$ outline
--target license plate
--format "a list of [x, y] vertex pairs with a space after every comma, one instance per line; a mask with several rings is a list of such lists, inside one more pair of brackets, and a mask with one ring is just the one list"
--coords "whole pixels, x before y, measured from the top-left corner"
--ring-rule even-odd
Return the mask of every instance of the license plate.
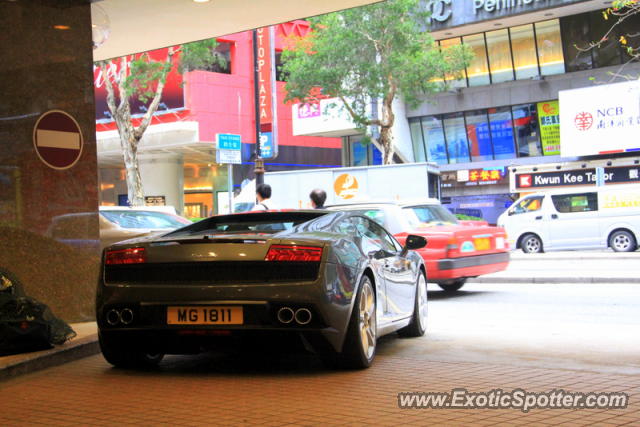
[[172, 306], [167, 308], [167, 324], [176, 325], [239, 325], [243, 324], [243, 306]]
[[490, 240], [487, 238], [478, 238], [480, 239], [475, 239], [474, 243], [476, 250], [480, 251], [481, 250], [486, 250], [490, 249]]

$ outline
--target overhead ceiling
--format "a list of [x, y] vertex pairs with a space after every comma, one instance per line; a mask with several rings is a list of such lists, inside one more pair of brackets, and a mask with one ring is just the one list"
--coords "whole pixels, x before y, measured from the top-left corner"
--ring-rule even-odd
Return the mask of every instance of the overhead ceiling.
[[[191, 0], [93, 0], [94, 5], [102, 9], [108, 17], [110, 34], [106, 42], [94, 50], [94, 60], [108, 59], [125, 55], [198, 40], [221, 36], [251, 29], [377, 2], [381, 0], [212, 0], [202, 3]], [[94, 14], [92, 23], [96, 26], [96, 18]]]

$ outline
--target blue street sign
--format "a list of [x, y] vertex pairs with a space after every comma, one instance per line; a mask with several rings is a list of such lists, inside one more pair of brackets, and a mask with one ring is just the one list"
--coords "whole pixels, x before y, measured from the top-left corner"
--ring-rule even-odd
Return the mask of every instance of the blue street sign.
[[218, 149], [227, 150], [241, 150], [241, 136], [234, 134], [216, 134], [217, 146]]
[[260, 150], [262, 158], [273, 158], [274, 154], [272, 132], [265, 132], [260, 134]]

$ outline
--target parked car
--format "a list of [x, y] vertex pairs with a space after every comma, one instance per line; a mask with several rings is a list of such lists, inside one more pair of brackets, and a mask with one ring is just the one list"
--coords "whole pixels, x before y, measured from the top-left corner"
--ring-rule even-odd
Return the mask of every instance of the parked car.
[[176, 214], [175, 208], [167, 206], [159, 207], [132, 207], [110, 206], [99, 206], [99, 215], [100, 243], [102, 249], [103, 248], [117, 242], [133, 238], [140, 237], [160, 232], [167, 232], [193, 223], [191, 221]]
[[333, 210], [342, 210], [361, 211], [364, 215], [373, 219], [388, 230], [402, 243], [409, 234], [424, 236], [428, 241], [428, 245], [418, 251], [423, 258], [427, 269], [427, 280], [438, 284], [444, 291], [451, 292], [459, 290], [465, 283], [468, 278], [505, 270], [509, 262], [509, 251], [506, 242], [506, 234], [503, 228], [490, 226], [483, 221], [458, 221], [454, 215], [440, 204], [437, 199], [424, 199], [415, 201], [362, 202], [329, 206]]
[[513, 247], [522, 249], [526, 253], [536, 253], [555, 250], [612, 248], [615, 252], [628, 252], [637, 250], [640, 237], [640, 185], [612, 185], [600, 187], [556, 190], [529, 194], [519, 199], [504, 213], [498, 218], [498, 224], [506, 228], [509, 240]]
[[132, 367], [157, 364], [165, 353], [183, 354], [217, 346], [221, 339], [231, 337], [241, 339], [252, 334], [285, 333], [302, 334], [326, 362], [358, 368], [368, 367], [374, 359], [377, 338], [394, 331], [409, 336], [422, 336], [426, 329], [427, 297], [424, 261], [414, 250], [426, 245], [424, 237], [406, 235], [404, 247], [382, 227], [368, 218], [352, 212], [313, 211], [266, 211], [215, 216], [160, 236], [131, 240], [105, 248], [97, 295], [97, 319], [100, 347], [107, 361], [118, 367]]

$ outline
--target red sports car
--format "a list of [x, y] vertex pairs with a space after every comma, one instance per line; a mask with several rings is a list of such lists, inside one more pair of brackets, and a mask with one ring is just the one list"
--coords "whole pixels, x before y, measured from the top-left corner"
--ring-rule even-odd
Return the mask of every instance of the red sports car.
[[461, 288], [468, 278], [505, 270], [509, 262], [509, 252], [505, 230], [501, 227], [488, 226], [486, 222], [478, 221], [460, 221], [436, 199], [426, 199], [416, 202], [364, 202], [336, 205], [328, 208], [336, 210], [358, 210], [385, 227], [403, 244], [407, 235], [412, 234], [423, 236], [428, 240], [427, 246], [417, 251], [421, 254], [426, 264], [428, 281], [437, 283], [444, 291], [454, 292]]

